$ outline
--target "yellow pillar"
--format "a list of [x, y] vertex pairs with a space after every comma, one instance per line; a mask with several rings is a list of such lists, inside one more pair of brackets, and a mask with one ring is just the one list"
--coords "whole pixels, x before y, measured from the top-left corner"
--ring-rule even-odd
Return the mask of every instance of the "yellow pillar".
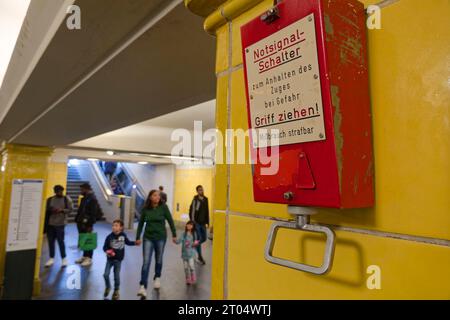
[[[5, 254], [10, 202], [12, 187], [12, 183], [14, 179], [40, 179], [44, 180], [44, 195], [45, 193], [45, 187], [49, 172], [49, 160], [53, 149], [45, 147], [26, 146], [21, 145], [6, 144], [2, 146], [1, 153], [0, 195], [0, 284], [3, 288], [4, 280]], [[45, 202], [43, 197], [41, 212], [41, 216], [35, 266], [33, 295], [38, 295], [40, 291], [40, 280], [39, 276], [41, 249], [43, 237], [42, 233], [45, 215], [44, 213], [45, 207]]]
[[[284, 205], [257, 203], [253, 201], [251, 166], [219, 164], [215, 166], [215, 191], [212, 281], [212, 299], [356, 299], [427, 298], [450, 299], [450, 200], [450, 178], [448, 167], [450, 160], [450, 146], [448, 66], [450, 35], [447, 17], [442, 13], [450, 11], [450, 3], [446, 0], [427, 1], [409, 0], [389, 3], [381, 9], [381, 29], [369, 30], [369, 62], [375, 161], [376, 206], [369, 209], [340, 210], [322, 209], [313, 222], [334, 226], [337, 236], [335, 261], [331, 273], [325, 276], [316, 276], [268, 263], [264, 258], [264, 246], [273, 219], [284, 221], [291, 219]], [[243, 72], [240, 31], [242, 25], [262, 14], [275, 4], [273, 0], [232, 0], [224, 1], [185, 0], [186, 7], [196, 14], [205, 17], [204, 29], [217, 38], [216, 66], [217, 97], [216, 128], [223, 133], [227, 129], [247, 129], [245, 86]], [[298, 231], [280, 232], [275, 249], [275, 255], [317, 265], [322, 260], [324, 241]], [[362, 0], [364, 4], [369, 5], [380, 1]], [[415, 23], [410, 23], [410, 16], [416, 16]], [[372, 285], [380, 279], [380, 287]]]

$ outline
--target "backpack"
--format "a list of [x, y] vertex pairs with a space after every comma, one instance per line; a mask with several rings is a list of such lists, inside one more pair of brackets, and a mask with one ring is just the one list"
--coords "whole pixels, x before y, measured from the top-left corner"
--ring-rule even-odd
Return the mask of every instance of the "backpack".
[[95, 216], [96, 221], [102, 220], [104, 215], [103, 211], [102, 210], [96, 197], [95, 197], [90, 201], [94, 200], [95, 204], [95, 209], [94, 207], [95, 212], [94, 216]]

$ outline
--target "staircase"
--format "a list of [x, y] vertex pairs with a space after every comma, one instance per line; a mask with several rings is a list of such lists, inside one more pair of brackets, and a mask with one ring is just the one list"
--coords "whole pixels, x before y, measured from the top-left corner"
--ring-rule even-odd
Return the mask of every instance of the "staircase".
[[84, 183], [89, 182], [81, 179], [80, 175], [76, 167], [72, 166], [69, 166], [68, 169], [67, 184], [67, 188], [66, 193], [73, 201], [74, 208], [73, 212], [68, 215], [68, 221], [70, 222], [74, 222], [74, 221], [78, 207], [78, 198], [80, 194], [80, 185]]

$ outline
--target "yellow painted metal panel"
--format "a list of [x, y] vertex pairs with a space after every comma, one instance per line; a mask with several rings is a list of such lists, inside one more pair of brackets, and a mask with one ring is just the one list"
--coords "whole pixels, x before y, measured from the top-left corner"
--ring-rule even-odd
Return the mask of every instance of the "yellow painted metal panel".
[[228, 62], [229, 50], [227, 49], [229, 46], [229, 25], [227, 24], [219, 28], [216, 32], [217, 39], [216, 40], [216, 73], [223, 72], [229, 68], [229, 60]]
[[225, 213], [216, 211], [214, 214], [213, 253], [212, 256], [212, 268], [211, 281], [212, 285], [211, 290], [211, 299], [223, 299], [223, 293], [225, 258], [225, 237], [226, 217]]
[[[450, 299], [450, 248], [448, 247], [369, 235], [338, 231], [334, 264], [331, 272], [324, 276], [318, 276], [268, 263], [264, 258], [264, 247], [272, 220], [230, 215], [229, 238], [228, 299], [400, 299]], [[277, 257], [294, 259], [300, 262], [319, 264], [323, 254], [323, 238], [311, 233], [300, 232], [295, 231], [280, 231], [274, 252]], [[366, 282], [372, 283], [369, 266], [378, 266], [380, 270], [380, 289], [369, 289]]]
[[[227, 166], [224, 161], [226, 152], [224, 139], [218, 140], [216, 147], [216, 165], [214, 171], [214, 183], [215, 205], [215, 209], [225, 210], [226, 208], [227, 189], [228, 185], [227, 178]], [[228, 124], [228, 76], [220, 76], [217, 80], [216, 118], [216, 128], [224, 138]], [[220, 147], [220, 142], [222, 143], [222, 147]]]
[[243, 63], [242, 52], [242, 46], [241, 42], [240, 29], [242, 25], [248, 22], [258, 16], [263, 14], [266, 11], [273, 6], [274, 0], [265, 0], [247, 11], [243, 13], [236, 18], [232, 22], [232, 33], [232, 65], [235, 66], [239, 65]]

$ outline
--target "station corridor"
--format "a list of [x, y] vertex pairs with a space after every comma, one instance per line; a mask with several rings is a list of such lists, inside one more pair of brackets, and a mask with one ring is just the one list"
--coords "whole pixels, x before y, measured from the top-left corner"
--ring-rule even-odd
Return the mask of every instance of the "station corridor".
[[[78, 234], [75, 224], [69, 224], [66, 228], [66, 248], [69, 265], [67, 269], [61, 268], [58, 246], [54, 264], [51, 268], [45, 268], [45, 264], [48, 259], [48, 248], [47, 241], [44, 241], [40, 273], [42, 290], [40, 295], [34, 299], [49, 300], [102, 300], [105, 287], [103, 276], [106, 258], [105, 254], [102, 250], [104, 240], [111, 231], [111, 227], [109, 223], [100, 222], [95, 225], [95, 230], [98, 234], [98, 248], [94, 251], [93, 264], [89, 267], [82, 267], [74, 262], [82, 254], [77, 248]], [[206, 300], [210, 299], [211, 273], [211, 241], [207, 240], [202, 246], [203, 254], [206, 264], [202, 265], [196, 262], [198, 281], [195, 285], [186, 286], [180, 246], [174, 244], [168, 239], [165, 249], [161, 282], [161, 287], [158, 291], [153, 289], [151, 279], [154, 268], [154, 258], [152, 262], [147, 300]], [[122, 300], [141, 300], [137, 295], [139, 285], [142, 262], [142, 246], [136, 247], [127, 246], [124, 260], [122, 264], [121, 275], [121, 285], [120, 292]], [[70, 275], [68, 271], [71, 267], [78, 268], [81, 276], [80, 289], [68, 287], [67, 282]], [[130, 240], [134, 240], [136, 233], [132, 230], [125, 230]], [[113, 284], [113, 271], [110, 278]], [[179, 234], [184, 230], [176, 230]]]

